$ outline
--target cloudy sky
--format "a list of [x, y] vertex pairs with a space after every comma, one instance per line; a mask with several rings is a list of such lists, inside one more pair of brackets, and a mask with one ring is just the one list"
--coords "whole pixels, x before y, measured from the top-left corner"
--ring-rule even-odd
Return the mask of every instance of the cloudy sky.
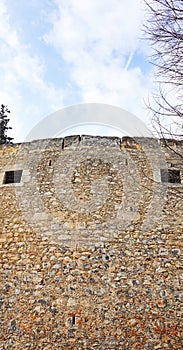
[[148, 123], [148, 112], [145, 105], [149, 93], [154, 88], [152, 67], [148, 62], [148, 56], [151, 50], [143, 39], [143, 34], [141, 30], [145, 15], [145, 8], [143, 0], [32, 0], [0, 0], [0, 104], [7, 104], [11, 112], [11, 124], [15, 141], [23, 141], [28, 133], [41, 119], [59, 109], [73, 104], [93, 102], [104, 103], [121, 107], [134, 114]]

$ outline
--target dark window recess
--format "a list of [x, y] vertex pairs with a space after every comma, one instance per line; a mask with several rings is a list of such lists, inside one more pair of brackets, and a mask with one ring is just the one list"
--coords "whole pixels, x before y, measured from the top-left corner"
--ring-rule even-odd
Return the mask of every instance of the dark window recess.
[[72, 316], [71, 319], [71, 325], [74, 326], [75, 326], [76, 322], [76, 320], [75, 316]]
[[16, 183], [20, 183], [22, 174], [22, 170], [16, 170], [12, 171], [6, 171], [4, 176], [4, 180], [3, 183], [6, 184]]
[[161, 169], [161, 181], [165, 183], [165, 182], [174, 183], [181, 183], [180, 170], [166, 169]]
[[51, 166], [52, 164], [51, 158], [48, 162], [48, 166]]

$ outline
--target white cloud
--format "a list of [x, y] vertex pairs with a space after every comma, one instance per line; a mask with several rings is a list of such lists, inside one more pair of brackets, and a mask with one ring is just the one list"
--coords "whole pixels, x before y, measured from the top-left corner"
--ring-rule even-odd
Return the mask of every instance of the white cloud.
[[[63, 106], [64, 103], [101, 102], [116, 105], [128, 110], [140, 117], [146, 115], [145, 106], [143, 100], [147, 95], [151, 85], [151, 73], [145, 74], [142, 65], [136, 62], [136, 53], [143, 52], [144, 43], [139, 40], [142, 34], [140, 28], [144, 17], [143, 0], [57, 0], [47, 1], [38, 9], [36, 0], [25, 6], [22, 0], [21, 10], [24, 16], [23, 21], [14, 8], [11, 12], [11, 0], [0, 0], [0, 69], [1, 73], [0, 96], [0, 103], [7, 104], [12, 112], [11, 124], [13, 125], [13, 134], [18, 135], [22, 134], [26, 135], [30, 128], [43, 117]], [[32, 23], [32, 27], [24, 29], [25, 24]], [[39, 24], [37, 12], [40, 12], [41, 19]], [[27, 36], [29, 38], [27, 44], [25, 44]], [[52, 70], [52, 64], [56, 63]]]
[[[1, 73], [0, 96], [0, 103], [7, 104], [11, 111], [11, 126], [13, 126], [13, 133], [18, 139], [21, 138], [21, 134], [25, 135], [36, 122], [38, 120], [46, 114], [60, 107], [63, 102], [63, 89], [57, 89], [51, 84], [45, 81], [44, 74], [44, 61], [33, 53], [29, 54], [29, 47], [21, 43], [21, 39], [18, 35], [16, 29], [12, 27], [6, 6], [6, 0], [0, 0], [0, 69]], [[48, 110], [44, 110], [46, 106], [50, 106]]]
[[84, 52], [90, 53], [90, 48], [92, 51], [92, 55], [96, 58], [100, 60], [106, 59], [106, 61], [111, 58], [112, 51], [115, 49], [123, 53], [132, 50], [137, 41], [138, 35], [140, 35], [140, 24], [143, 17], [142, 4], [142, 0], [128, 0], [130, 1], [118, 0], [109, 1], [103, 0], [87, 0], [84, 2], [81, 0], [68, 0], [67, 2], [54, 0], [58, 7], [57, 18], [53, 18], [54, 22], [53, 25], [54, 25], [51, 38], [52, 42], [64, 50], [64, 54], [68, 54], [68, 58], [73, 58], [73, 54], [75, 57], [79, 49], [84, 49]]
[[140, 48], [139, 39], [142, 35], [141, 30], [141, 24], [144, 18], [143, 0], [85, 0], [68, 0], [67, 2], [60, 0], [54, 0], [57, 6], [57, 10], [52, 18], [52, 29], [45, 37], [45, 41], [56, 48], [57, 50], [72, 67], [71, 74], [72, 81], [80, 88], [83, 102], [103, 102], [118, 105], [140, 115], [145, 112], [143, 103], [143, 99], [147, 96], [151, 82], [150, 75], [145, 76], [141, 68], [137, 66], [132, 68], [130, 65], [134, 57], [134, 51]]

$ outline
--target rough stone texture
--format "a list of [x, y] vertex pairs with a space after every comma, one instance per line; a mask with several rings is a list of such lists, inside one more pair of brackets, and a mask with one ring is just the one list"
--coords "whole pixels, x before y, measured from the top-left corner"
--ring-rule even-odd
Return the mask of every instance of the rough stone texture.
[[[0, 222], [0, 350], [9, 349], [23, 350], [28, 349], [125, 349], [182, 349], [182, 281], [183, 277], [181, 260], [182, 236], [183, 167], [177, 153], [182, 153], [182, 142], [169, 141], [170, 149], [165, 148], [162, 142], [150, 139], [124, 137], [122, 141], [118, 138], [83, 136], [73, 136], [62, 139], [42, 140], [0, 148], [0, 189], [1, 193]], [[180, 170], [181, 183], [161, 183], [160, 169], [165, 169], [167, 165], [169, 169]], [[21, 184], [3, 184], [5, 171], [23, 169]]]

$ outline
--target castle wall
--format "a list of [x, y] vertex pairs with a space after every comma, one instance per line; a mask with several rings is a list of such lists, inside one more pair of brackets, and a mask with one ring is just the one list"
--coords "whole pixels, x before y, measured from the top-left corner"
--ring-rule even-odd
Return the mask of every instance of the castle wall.
[[[110, 137], [73, 136], [62, 139], [42, 140], [0, 148], [0, 189], [1, 193], [0, 226], [0, 349], [182, 349], [181, 336], [181, 322], [182, 272], [181, 268], [183, 169], [179, 155], [182, 151], [182, 142], [169, 141], [170, 149], [154, 139], [132, 138], [124, 137], [122, 141], [118, 138]], [[162, 170], [179, 171], [180, 182], [162, 182]], [[22, 170], [21, 182], [4, 184], [6, 172]]]

